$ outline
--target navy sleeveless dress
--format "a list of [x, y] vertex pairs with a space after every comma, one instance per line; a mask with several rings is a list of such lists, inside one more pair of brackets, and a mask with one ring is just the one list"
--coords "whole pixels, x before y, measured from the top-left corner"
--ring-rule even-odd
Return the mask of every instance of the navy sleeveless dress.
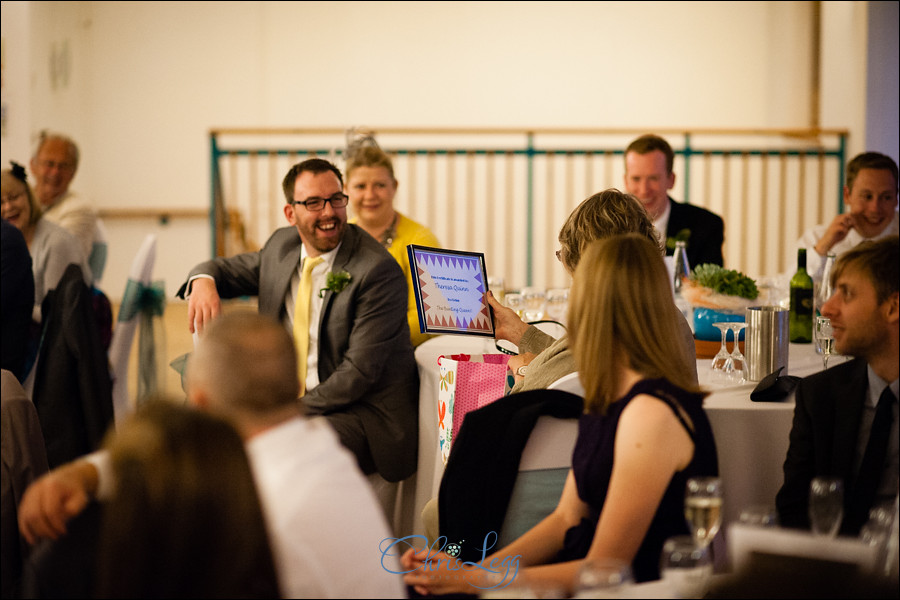
[[[572, 466], [579, 496], [590, 508], [590, 516], [567, 531], [564, 546], [558, 557], [561, 562], [584, 558], [589, 550], [608, 491], [614, 457], [615, 434], [622, 411], [636, 395], [647, 394], [658, 398], [669, 405], [693, 441], [695, 448], [693, 459], [685, 469], [674, 474], [632, 564], [633, 575], [636, 582], [659, 579], [659, 564], [662, 547], [666, 539], [672, 536], [690, 533], [684, 514], [684, 495], [687, 479], [697, 476], [718, 476], [718, 467], [716, 449], [711, 427], [702, 405], [702, 396], [679, 388], [664, 379], [650, 379], [637, 382], [626, 395], [609, 406], [606, 415], [584, 414], [580, 417], [578, 437], [573, 452]], [[689, 415], [693, 430], [675, 407], [679, 406]]]

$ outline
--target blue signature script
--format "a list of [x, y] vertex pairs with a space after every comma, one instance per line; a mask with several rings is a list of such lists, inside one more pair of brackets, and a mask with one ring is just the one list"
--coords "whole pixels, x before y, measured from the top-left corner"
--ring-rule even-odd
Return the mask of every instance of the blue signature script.
[[393, 574], [404, 574], [421, 570], [426, 573], [437, 571], [443, 562], [445, 568], [450, 571], [467, 571], [480, 570], [489, 575], [488, 580], [494, 584], [482, 587], [470, 581], [470, 585], [479, 589], [501, 589], [513, 583], [518, 572], [520, 555], [493, 558], [486, 564], [488, 551], [494, 547], [498, 539], [497, 533], [492, 531], [486, 534], [481, 550], [482, 558], [479, 562], [463, 561], [453, 556], [439, 557], [437, 555], [444, 552], [448, 544], [447, 536], [439, 536], [428, 548], [428, 553], [419, 565], [410, 570], [396, 571], [384, 563], [387, 558], [399, 557], [409, 548], [419, 548], [413, 542], [418, 542], [422, 548], [429, 544], [427, 537], [420, 535], [412, 535], [401, 538], [385, 538], [380, 544], [382, 568]]

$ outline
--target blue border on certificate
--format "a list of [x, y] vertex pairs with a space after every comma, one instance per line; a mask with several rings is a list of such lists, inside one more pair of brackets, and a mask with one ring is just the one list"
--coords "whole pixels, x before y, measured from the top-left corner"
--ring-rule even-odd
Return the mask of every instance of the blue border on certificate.
[[421, 333], [478, 335], [494, 337], [494, 328], [492, 311], [486, 301], [487, 278], [483, 253], [450, 250], [409, 244], [407, 248], [411, 269], [420, 328]]

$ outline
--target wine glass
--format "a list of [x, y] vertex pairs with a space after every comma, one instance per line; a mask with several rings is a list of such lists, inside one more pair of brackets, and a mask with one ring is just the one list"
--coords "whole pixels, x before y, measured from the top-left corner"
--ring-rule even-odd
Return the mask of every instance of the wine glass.
[[743, 524], [758, 527], [777, 527], [779, 523], [776, 509], [770, 505], [751, 505], [742, 510], [739, 517], [739, 522]]
[[886, 543], [890, 535], [893, 522], [893, 506], [889, 503], [883, 503], [873, 507], [869, 512], [869, 518], [860, 530], [859, 539], [868, 545], [875, 546], [881, 551]]
[[817, 349], [823, 354], [823, 366], [826, 370], [829, 357], [833, 352], [834, 342], [834, 337], [833, 330], [829, 317], [817, 316], [815, 326], [815, 337]]
[[565, 323], [568, 299], [568, 289], [564, 288], [554, 288], [547, 291], [546, 300], [546, 314], [551, 319], [563, 323]]
[[546, 296], [544, 290], [536, 287], [527, 287], [522, 290], [522, 294], [524, 302], [524, 317], [525, 321], [530, 322], [541, 320], [544, 315], [546, 300]]
[[488, 277], [488, 288], [493, 293], [494, 297], [499, 303], [504, 304], [505, 298], [505, 283], [503, 277]]
[[844, 496], [843, 483], [840, 478], [825, 477], [816, 477], [811, 480], [809, 495], [809, 504], [808, 508], [810, 521], [813, 533], [817, 535], [832, 537], [836, 536], [841, 524], [843, 516], [843, 502]]
[[523, 317], [525, 305], [524, 304], [524, 299], [522, 294], [517, 292], [509, 292], [507, 291], [504, 298], [505, 304], [508, 308], [512, 309], [521, 318]]
[[711, 368], [714, 374], [727, 378], [729, 377], [734, 368], [733, 361], [730, 354], [727, 349], [727, 335], [730, 328], [730, 323], [726, 322], [717, 322], [712, 324], [721, 331], [721, 345], [720, 349], [713, 359], [711, 364]]
[[706, 592], [713, 573], [713, 565], [709, 545], [699, 544], [690, 536], [684, 535], [669, 538], [664, 542], [660, 563], [660, 569], [661, 579], [674, 594], [676, 598], [703, 598]]
[[595, 559], [586, 559], [576, 575], [575, 592], [572, 597], [576, 599], [583, 598], [609, 598], [620, 597], [623, 590], [634, 581], [630, 565], [625, 561], [614, 558], [599, 558]]
[[739, 347], [739, 336], [741, 331], [747, 326], [747, 322], [732, 322], [728, 324], [730, 329], [733, 333], [734, 339], [733, 349], [730, 356], [732, 360], [733, 370], [731, 374], [731, 379], [737, 383], [742, 383], [746, 381], [746, 371], [745, 373], [746, 360]]
[[721, 479], [715, 477], [694, 477], [687, 480], [685, 496], [685, 515], [694, 539], [698, 545], [708, 546], [716, 535], [722, 523], [722, 506], [723, 500]]

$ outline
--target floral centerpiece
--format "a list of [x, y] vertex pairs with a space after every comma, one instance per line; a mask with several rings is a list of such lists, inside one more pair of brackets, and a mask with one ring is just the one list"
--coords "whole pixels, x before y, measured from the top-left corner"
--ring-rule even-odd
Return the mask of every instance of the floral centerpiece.
[[743, 321], [745, 309], [756, 304], [759, 292], [754, 280], [735, 270], [729, 270], [714, 264], [703, 264], [696, 267], [687, 278], [683, 280], [682, 295], [694, 308], [694, 330], [696, 339], [717, 340], [720, 336], [719, 332], [711, 323], [722, 321]]
[[695, 268], [689, 277], [684, 280], [682, 287], [682, 295], [692, 306], [710, 308], [720, 310], [741, 310], [753, 305], [760, 294], [754, 280], [735, 270], [728, 270], [718, 265], [712, 264], [702, 264]]

